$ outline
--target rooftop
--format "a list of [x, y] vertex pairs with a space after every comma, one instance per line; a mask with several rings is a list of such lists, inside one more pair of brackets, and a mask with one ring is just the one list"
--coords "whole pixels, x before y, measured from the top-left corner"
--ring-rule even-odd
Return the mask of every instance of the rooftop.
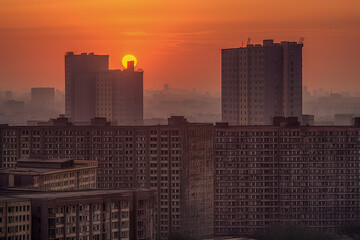
[[[282, 41], [279, 43], [274, 42], [274, 40], [272, 39], [265, 39], [264, 41], [263, 39], [263, 44], [252, 44], [251, 41], [248, 41], [245, 45], [245, 46], [230, 48], [226, 48], [221, 50], [227, 50], [240, 49], [253, 48], [258, 47], [262, 48], [263, 47], [280, 46], [289, 44], [290, 45], [301, 45], [301, 47], [303, 43], [302, 43], [300, 38], [299, 42], [287, 41]], [[244, 44], [245, 43], [241, 44], [244, 45]]]
[[15, 168], [10, 168], [2, 169], [1, 168], [0, 173], [7, 173], [28, 175], [36, 175], [40, 174], [54, 171], [56, 169], [44, 168], [29, 168], [13, 167]]
[[[66, 118], [61, 116], [56, 119], [52, 119], [47, 122], [38, 122], [38, 126], [30, 126], [24, 125], [10, 126], [7, 124], [0, 124], [0, 128], [4, 128], [19, 129], [26, 127], [40, 129], [46, 129], [56, 127], [76, 128], [80, 130], [80, 129], [89, 130], [92, 128], [97, 128], [122, 129], [126, 129], [130, 128], [132, 129], [136, 128], [149, 129], [156, 127], [165, 127], [172, 128], [175, 126], [168, 123], [169, 124], [158, 124], [148, 125], [144, 126], [144, 125], [133, 126], [127, 125], [129, 126], [123, 125], [111, 125], [111, 123], [105, 121], [101, 118], [96, 118], [91, 121], [93, 122], [74, 123], [70, 122], [68, 118]], [[186, 125], [191, 125], [195, 126], [204, 125], [212, 125], [212, 123], [191, 122], [187, 122]], [[170, 119], [177, 118], [184, 118], [181, 116], [171, 116]]]
[[13, 196], [15, 195], [8, 195], [4, 196], [0, 196], [0, 202], [17, 202], [29, 200], [30, 199], [22, 198], [18, 198]]
[[19, 159], [18, 162], [35, 163], [65, 163], [71, 161], [75, 160], [74, 159], [64, 158], [53, 158], [55, 159], [47, 158], [21, 158], [23, 159]]
[[97, 167], [97, 161], [80, 160], [68, 159], [63, 158], [57, 159], [40, 159], [28, 158], [26, 159], [21, 159], [17, 161], [16, 167], [3, 169], [0, 169], [0, 173], [10, 174], [25, 175], [36, 175], [49, 173], [59, 171], [64, 171], [82, 168], [87, 167]]
[[73, 191], [51, 192], [52, 191], [44, 192], [40, 192], [36, 191], [32, 192], [27, 191], [16, 194], [11, 195], [7, 195], [4, 197], [8, 197], [11, 199], [15, 198], [16, 199], [45, 199], [49, 200], [58, 199], [68, 199], [68, 198], [72, 199], [82, 197], [99, 196], [103, 195], [124, 194], [131, 194], [135, 192], [153, 192], [153, 190], [142, 188], [137, 189], [120, 190], [112, 189], [103, 189], [85, 190]]

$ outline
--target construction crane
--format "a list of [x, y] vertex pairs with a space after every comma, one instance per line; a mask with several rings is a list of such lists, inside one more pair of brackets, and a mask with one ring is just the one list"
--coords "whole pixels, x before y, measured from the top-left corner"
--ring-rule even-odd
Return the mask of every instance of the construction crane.
[[247, 43], [247, 45], [250, 45], [251, 43], [251, 38], [248, 38]]
[[300, 37], [299, 42], [298, 40], [298, 44], [303, 44], [304, 40], [304, 37]]

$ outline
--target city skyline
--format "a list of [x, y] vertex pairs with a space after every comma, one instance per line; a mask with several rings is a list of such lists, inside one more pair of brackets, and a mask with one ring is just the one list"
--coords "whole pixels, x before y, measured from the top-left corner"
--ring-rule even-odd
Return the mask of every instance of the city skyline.
[[[133, 3], [106, 1], [100, 4], [95, 1], [63, 1], [55, 3], [40, 0], [35, 2], [22, 0], [12, 1], [5, 0], [1, 2], [0, 27], [0, 49], [3, 53], [0, 59], [1, 85], [9, 88], [20, 89], [34, 85], [41, 87], [50, 85], [62, 89], [64, 84], [64, 63], [62, 57], [66, 51], [83, 52], [93, 52], [111, 55], [110, 68], [121, 68], [121, 58], [127, 54], [134, 54], [139, 60], [138, 68], [148, 69], [144, 82], [144, 89], [160, 89], [166, 82], [177, 88], [202, 88], [212, 92], [220, 90], [220, 48], [242, 47], [250, 36], [252, 43], [259, 43], [264, 39], [298, 41], [300, 37], [305, 37], [304, 59], [304, 84], [313, 89], [325, 86], [336, 91], [350, 90], [358, 85], [359, 70], [356, 65], [359, 60], [360, 47], [355, 44], [347, 44], [360, 38], [360, 32], [357, 26], [360, 21], [359, 2], [352, 0], [346, 1], [288, 2], [279, 0], [274, 2], [258, 1], [230, 1], [224, 4], [219, 1], [205, 2], [201, 1], [189, 2], [182, 4], [159, 1], [152, 2], [140, 1]], [[156, 11], [147, 11], [153, 7]]]
[[360, 60], [360, 4], [358, 0], [337, 0], [299, 1], [277, 0], [176, 1], [72, 0], [53, 1], [43, 0], [0, 0], [0, 240], [48, 239], [53, 240], [223, 240], [227, 239], [260, 240], [354, 240], [360, 237], [360, 71]]

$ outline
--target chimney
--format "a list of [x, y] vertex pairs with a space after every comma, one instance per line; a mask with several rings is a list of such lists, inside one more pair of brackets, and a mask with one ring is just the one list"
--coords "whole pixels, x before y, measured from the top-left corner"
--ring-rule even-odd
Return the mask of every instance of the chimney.
[[128, 61], [127, 64], [127, 70], [132, 71], [134, 71], [134, 61]]

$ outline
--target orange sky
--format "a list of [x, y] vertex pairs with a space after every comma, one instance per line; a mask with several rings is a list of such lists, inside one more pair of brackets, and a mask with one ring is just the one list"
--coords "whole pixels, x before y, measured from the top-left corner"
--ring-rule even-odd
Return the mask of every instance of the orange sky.
[[81, 52], [94, 52], [98, 54], [110, 54], [110, 68], [121, 68], [121, 57], [129, 52], [138, 58], [138, 67], [144, 69], [144, 88], [160, 89], [167, 82], [171, 86], [183, 88], [196, 88], [203, 91], [220, 91], [220, 48], [238, 47], [250, 37], [253, 43], [260, 43], [265, 38], [272, 38], [276, 41], [288, 40], [297, 41], [301, 36], [305, 37], [303, 53], [303, 84], [312, 89], [323, 88], [335, 91], [351, 90], [360, 92], [360, 0], [304, 0], [298, 1], [286, 0], [114, 0], [0, 0], [0, 90], [11, 89], [23, 89], [39, 86], [51, 86], [64, 89], [64, 53], [68, 51]]

